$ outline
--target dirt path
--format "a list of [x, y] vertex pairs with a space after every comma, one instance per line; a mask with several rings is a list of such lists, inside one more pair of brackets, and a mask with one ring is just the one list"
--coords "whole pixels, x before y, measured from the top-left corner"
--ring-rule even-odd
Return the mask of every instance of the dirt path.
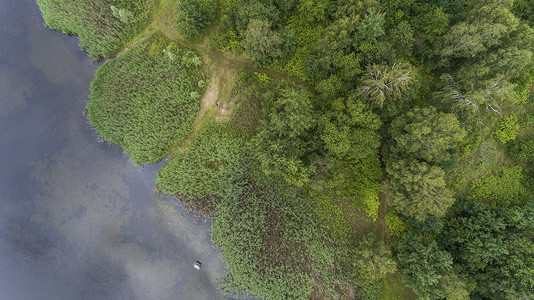
[[211, 74], [206, 90], [200, 101], [199, 111], [194, 121], [192, 130], [184, 140], [178, 142], [171, 147], [169, 153], [177, 151], [184, 152], [194, 139], [196, 135], [202, 127], [213, 121], [222, 121], [231, 113], [232, 107], [232, 102], [230, 98], [232, 88], [234, 84], [236, 75], [241, 70], [263, 73], [274, 79], [286, 79], [292, 81], [297, 84], [313, 90], [313, 87], [308, 83], [297, 77], [291, 76], [279, 70], [264, 68], [259, 68], [255, 66], [252, 60], [229, 53], [220, 51], [211, 47], [208, 42], [206, 35], [200, 43], [193, 44], [181, 39], [174, 25], [174, 1], [170, 0], [155, 0], [157, 3], [154, 8], [151, 20], [148, 23], [147, 27], [132, 39], [124, 48], [120, 53], [110, 59], [119, 57], [142, 40], [147, 37], [154, 34], [161, 34], [165, 36], [170, 40], [178, 43], [186, 48], [198, 51], [203, 55], [206, 68]]
[[388, 209], [387, 201], [387, 197], [386, 193], [382, 192], [379, 192], [379, 199], [380, 203], [378, 215], [377, 226], [377, 235], [379, 239], [380, 240], [385, 241], [386, 237], [386, 228], [385, 217], [387, 213]]

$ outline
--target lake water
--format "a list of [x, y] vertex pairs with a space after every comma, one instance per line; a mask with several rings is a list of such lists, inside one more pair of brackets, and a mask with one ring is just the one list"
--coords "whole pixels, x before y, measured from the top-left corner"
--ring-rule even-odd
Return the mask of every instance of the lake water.
[[[193, 221], [171, 199], [159, 196], [154, 193], [154, 180], [160, 165], [135, 167], [117, 146], [97, 142], [97, 137], [82, 114], [89, 92], [88, 88], [97, 67], [85, 53], [78, 48], [77, 39], [44, 28], [42, 18], [34, 0], [0, 0], [0, 299], [222, 299], [216, 282], [223, 272], [222, 263], [209, 238], [209, 223]], [[201, 272], [194, 270], [193, 264], [197, 259], [203, 263]]]

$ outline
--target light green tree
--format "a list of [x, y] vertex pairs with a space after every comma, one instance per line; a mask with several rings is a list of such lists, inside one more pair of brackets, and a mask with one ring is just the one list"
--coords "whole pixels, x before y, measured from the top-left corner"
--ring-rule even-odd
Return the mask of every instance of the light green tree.
[[449, 151], [457, 146], [458, 142], [462, 140], [465, 135], [465, 130], [461, 128], [459, 122], [454, 114], [439, 112], [434, 107], [416, 108], [397, 118], [392, 123], [390, 129], [390, 133], [396, 143], [391, 152], [403, 157], [409, 156], [429, 162], [439, 162], [448, 160], [450, 157]]
[[518, 121], [518, 117], [515, 115], [510, 115], [508, 116], [504, 116], [502, 120], [499, 122], [497, 127], [494, 132], [493, 132], [500, 142], [504, 144], [505, 143], [515, 140], [520, 128]]
[[403, 96], [411, 92], [414, 84], [416, 80], [414, 72], [409, 64], [401, 62], [397, 62], [391, 66], [383, 65], [372, 65], [368, 67], [362, 78], [362, 83], [360, 89], [360, 94], [371, 103], [375, 107], [381, 108], [389, 102], [401, 100]]
[[443, 56], [462, 58], [474, 57], [481, 53], [486, 51], [492, 47], [502, 44], [509, 36], [511, 32], [517, 28], [519, 21], [509, 10], [512, 4], [511, 0], [478, 0], [469, 2], [467, 14], [464, 21], [458, 23], [451, 27], [450, 31], [445, 35], [441, 52]]
[[257, 63], [261, 65], [268, 64], [272, 58], [277, 57], [281, 54], [280, 48], [283, 42], [283, 40], [277, 32], [271, 30], [271, 24], [269, 21], [265, 20], [252, 19], [249, 23], [247, 28], [244, 34], [244, 38], [242, 44], [246, 54], [253, 59]]
[[487, 80], [479, 81], [475, 83], [468, 81], [464, 82], [454, 78], [449, 74], [443, 74], [441, 77], [441, 82], [443, 86], [442, 91], [437, 94], [442, 101], [451, 106], [451, 111], [467, 120], [477, 118], [487, 113], [494, 114], [501, 114], [503, 107], [514, 102], [516, 98], [514, 90], [514, 85], [510, 83], [507, 79], [501, 76]]

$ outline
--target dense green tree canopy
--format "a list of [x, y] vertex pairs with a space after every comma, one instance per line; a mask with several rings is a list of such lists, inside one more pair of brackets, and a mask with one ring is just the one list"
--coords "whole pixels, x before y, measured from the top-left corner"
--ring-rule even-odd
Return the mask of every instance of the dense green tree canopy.
[[367, 157], [376, 151], [379, 145], [379, 140], [377, 131], [380, 127], [381, 123], [377, 115], [373, 114], [363, 103], [352, 98], [346, 100], [339, 98], [333, 103], [329, 112], [325, 113], [319, 122], [322, 129], [321, 137], [328, 151], [340, 159], [359, 159]]
[[388, 179], [389, 202], [402, 213], [408, 216], [412, 216], [420, 220], [425, 220], [430, 215], [439, 216], [443, 216], [448, 208], [455, 202], [451, 192], [446, 186], [443, 170], [436, 166], [432, 166], [415, 160], [401, 160], [387, 164]]
[[178, 30], [183, 37], [187, 39], [194, 39], [203, 35], [206, 26], [210, 24], [216, 14], [217, 2], [214, 0], [184, 0], [180, 1], [177, 1], [176, 18], [176, 25]]
[[440, 299], [445, 297], [444, 284], [453, 279], [452, 260], [450, 253], [439, 249], [438, 244], [423, 237], [413, 234], [406, 234], [395, 244], [396, 256], [399, 266], [400, 272], [406, 282], [421, 299]]
[[271, 30], [271, 24], [269, 21], [265, 20], [252, 19], [249, 23], [247, 29], [244, 33], [243, 47], [247, 55], [260, 65], [268, 65], [271, 59], [281, 54], [281, 47], [283, 40], [277, 32]]
[[473, 295], [486, 299], [501, 299], [510, 298], [517, 299], [534, 296], [534, 263], [533, 254], [534, 206], [532, 200], [522, 206], [517, 206], [507, 209], [497, 208], [471, 200], [460, 204], [458, 208], [458, 215], [449, 221], [440, 237], [440, 245], [453, 255], [456, 267], [469, 277], [475, 286]]
[[461, 210], [465, 216], [461, 215], [451, 220], [445, 228], [442, 236], [445, 249], [454, 254], [458, 263], [472, 272], [476, 272], [484, 270], [486, 266], [508, 252], [505, 246], [502, 233], [506, 226], [503, 218], [499, 218], [495, 210], [490, 208], [485, 205], [473, 202], [470, 202], [462, 205]]
[[409, 64], [405, 63], [396, 63], [391, 66], [383, 65], [373, 65], [368, 67], [362, 79], [361, 95], [371, 103], [371, 105], [381, 108], [390, 102], [401, 101], [411, 92], [415, 81], [415, 75]]
[[313, 171], [313, 167], [302, 160], [309, 148], [313, 138], [312, 130], [317, 126], [310, 93], [305, 89], [283, 81], [277, 88], [267, 95], [265, 101], [269, 109], [267, 120], [262, 123], [258, 133], [251, 142], [264, 171], [268, 175], [276, 175], [284, 177], [288, 182], [300, 185], [306, 182]]
[[465, 135], [465, 131], [461, 128], [457, 118], [452, 114], [439, 112], [432, 106], [427, 108], [416, 108], [397, 118], [392, 123], [390, 129], [390, 134], [396, 143], [392, 148], [394, 154], [405, 157], [409, 156], [429, 162], [439, 162], [449, 160], [450, 156], [449, 150], [456, 148], [457, 144], [462, 140]]

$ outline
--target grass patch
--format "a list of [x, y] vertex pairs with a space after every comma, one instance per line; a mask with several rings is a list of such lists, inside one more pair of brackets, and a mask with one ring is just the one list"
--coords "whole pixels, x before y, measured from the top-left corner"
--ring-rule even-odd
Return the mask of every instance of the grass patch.
[[198, 53], [184, 48], [160, 36], [153, 36], [137, 43], [121, 56], [104, 64], [99, 68], [91, 85], [90, 100], [87, 105], [89, 121], [104, 139], [121, 145], [135, 164], [155, 163], [165, 156], [175, 142], [184, 139], [191, 129], [193, 120], [199, 109], [199, 104], [204, 88], [197, 83], [206, 79], [201, 67], [202, 62]]
[[378, 299], [381, 300], [396, 300], [400, 299], [407, 300], [417, 299], [417, 295], [411, 291], [411, 289], [405, 286], [401, 281], [400, 274], [396, 273], [391, 275], [390, 275], [384, 279], [381, 286], [381, 290]]

